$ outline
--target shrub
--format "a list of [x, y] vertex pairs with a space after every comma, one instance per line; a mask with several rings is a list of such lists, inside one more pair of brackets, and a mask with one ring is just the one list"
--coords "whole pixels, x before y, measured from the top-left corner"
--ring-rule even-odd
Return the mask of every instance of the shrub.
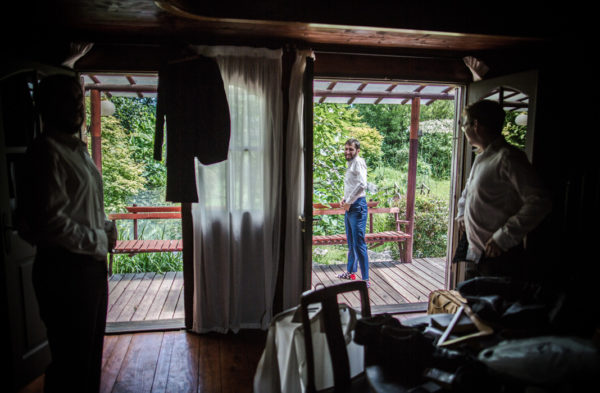
[[113, 265], [113, 270], [114, 274], [153, 272], [161, 273], [182, 271], [183, 267], [182, 252], [166, 252], [164, 253], [152, 253], [136, 254], [132, 256], [125, 254], [119, 254], [114, 256]]
[[[415, 217], [413, 239], [413, 257], [419, 258], [424, 257], [442, 257], [446, 256], [447, 241], [449, 206], [448, 198], [443, 198], [436, 195], [430, 195], [417, 193], [415, 197]], [[405, 199], [401, 199], [395, 203], [400, 209], [400, 216], [405, 218], [406, 210], [406, 203]], [[390, 230], [395, 227], [391, 217], [388, 222]]]

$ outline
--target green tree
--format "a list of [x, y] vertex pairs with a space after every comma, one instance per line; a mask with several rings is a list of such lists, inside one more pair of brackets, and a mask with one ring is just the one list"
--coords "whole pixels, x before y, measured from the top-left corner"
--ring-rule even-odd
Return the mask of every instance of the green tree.
[[369, 167], [374, 167], [379, 165], [381, 160], [382, 152], [381, 148], [383, 137], [375, 128], [364, 126], [359, 127], [353, 126], [349, 126], [344, 130], [343, 134], [347, 134], [350, 137], [357, 139], [360, 143], [360, 154], [365, 160]]
[[129, 139], [128, 143], [135, 161], [143, 165], [143, 175], [147, 182], [147, 187], [153, 189], [165, 187], [166, 183], [166, 167], [164, 163], [156, 161], [153, 157], [155, 124], [156, 120], [156, 99], [152, 98], [142, 98], [114, 97], [110, 100], [115, 104], [116, 110], [114, 116], [118, 119], [125, 130]]
[[505, 124], [502, 131], [502, 134], [509, 143], [521, 149], [525, 148], [526, 137], [527, 127], [517, 125], [515, 119], [521, 112], [512, 112], [507, 112], [505, 119]]
[[[135, 161], [128, 144], [129, 138], [119, 121], [114, 116], [102, 117], [102, 174], [104, 190], [104, 197], [105, 209], [107, 213], [124, 211], [128, 199], [142, 189], [143, 189], [146, 182], [143, 176], [143, 168], [141, 164]], [[91, 150], [91, 142], [87, 145]], [[88, 135], [88, 140], [91, 140], [91, 135]]]
[[314, 104], [314, 170], [313, 177], [314, 181], [315, 202], [338, 202], [343, 192], [343, 180], [346, 167], [346, 163], [343, 153], [343, 147], [346, 140], [352, 136], [361, 141], [361, 154], [369, 167], [376, 167], [381, 157], [381, 142], [383, 138], [375, 128], [369, 126], [362, 121], [356, 109], [347, 105], [331, 104]]
[[429, 105], [420, 105], [420, 122], [431, 120], [454, 119], [455, 115], [455, 104], [453, 100], [437, 100]]
[[428, 120], [420, 123], [421, 136], [419, 139], [418, 164], [424, 163], [428, 164], [431, 171], [431, 175], [438, 179], [449, 179], [451, 175], [452, 140], [453, 130], [453, 120], [449, 119], [443, 119], [441, 120]]
[[382, 151], [382, 162], [386, 165], [398, 168], [405, 168], [408, 161], [408, 148], [410, 117], [410, 105], [393, 105], [389, 104], [371, 105], [362, 104], [355, 107], [365, 123], [378, 130], [383, 137], [381, 149]]

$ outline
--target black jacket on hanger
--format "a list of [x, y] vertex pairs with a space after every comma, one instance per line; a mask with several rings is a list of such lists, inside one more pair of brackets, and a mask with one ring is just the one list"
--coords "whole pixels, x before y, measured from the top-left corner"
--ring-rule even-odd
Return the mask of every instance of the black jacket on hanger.
[[227, 160], [230, 137], [230, 114], [223, 81], [217, 64], [214, 59], [202, 56], [195, 56], [191, 58], [168, 63], [159, 70], [159, 79], [154, 154], [156, 160], [162, 160], [162, 152], [165, 118], [167, 126], [166, 162], [167, 168], [167, 183], [166, 200], [174, 202], [198, 202], [195, 178], [194, 158], [197, 157], [202, 164], [208, 165]]

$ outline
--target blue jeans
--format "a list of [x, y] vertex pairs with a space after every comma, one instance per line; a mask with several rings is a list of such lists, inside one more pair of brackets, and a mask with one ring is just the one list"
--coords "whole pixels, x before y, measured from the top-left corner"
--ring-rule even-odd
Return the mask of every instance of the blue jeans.
[[369, 280], [367, 246], [365, 240], [365, 235], [368, 212], [367, 202], [365, 198], [361, 197], [352, 204], [349, 210], [345, 214], [345, 226], [348, 245], [348, 255], [347, 268], [348, 272], [353, 273], [357, 272], [357, 261], [360, 267], [362, 279]]

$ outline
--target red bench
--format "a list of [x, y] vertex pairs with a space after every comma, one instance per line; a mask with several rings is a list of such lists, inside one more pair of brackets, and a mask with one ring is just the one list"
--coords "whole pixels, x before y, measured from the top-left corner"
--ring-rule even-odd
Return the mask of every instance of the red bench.
[[109, 267], [109, 273], [112, 274], [113, 254], [127, 254], [132, 255], [140, 253], [167, 252], [177, 252], [183, 250], [183, 242], [181, 239], [177, 240], [171, 240], [167, 239], [159, 240], [150, 239], [146, 240], [138, 239], [138, 220], [147, 219], [181, 219], [181, 206], [160, 206], [144, 207], [135, 205], [130, 207], [126, 207], [128, 213], [123, 213], [109, 214], [109, 219], [114, 221], [118, 220], [127, 219], [133, 220], [133, 240], [117, 240], [115, 248], [110, 250]]
[[[398, 207], [386, 208], [377, 207], [379, 202], [371, 201], [367, 203], [368, 207], [369, 221], [369, 232], [365, 234], [365, 239], [366, 243], [371, 245], [371, 248], [376, 247], [388, 242], [397, 242], [399, 249], [402, 262], [411, 262], [410, 258], [407, 254], [406, 245], [406, 241], [411, 238], [411, 235], [401, 230], [401, 225], [407, 225], [409, 221], [399, 219], [400, 212]], [[391, 214], [394, 216], [396, 229], [397, 230], [373, 233], [373, 214], [381, 214], [379, 213]], [[341, 215], [345, 214], [345, 210], [341, 208], [339, 203], [331, 203], [327, 205], [321, 204], [313, 204], [313, 216], [324, 215]], [[313, 236], [312, 241], [312, 245], [332, 245], [347, 244], [347, 239], [345, 234], [330, 235]]]

